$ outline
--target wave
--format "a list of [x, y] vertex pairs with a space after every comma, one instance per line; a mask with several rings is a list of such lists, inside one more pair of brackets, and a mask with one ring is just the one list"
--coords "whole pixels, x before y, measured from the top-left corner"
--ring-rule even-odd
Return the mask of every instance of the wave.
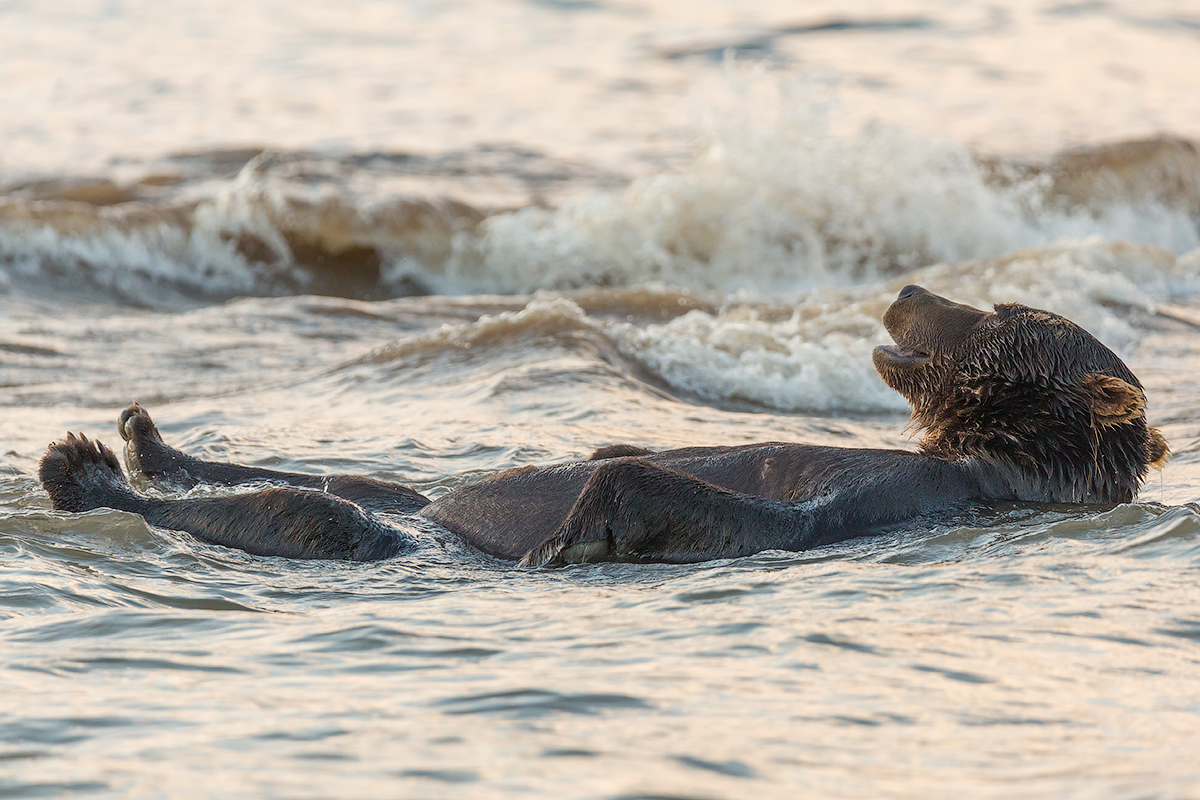
[[[414, 293], [405, 283], [404, 262], [413, 259], [434, 263], [449, 257], [451, 234], [475, 227], [484, 215], [454, 200], [361, 196], [351, 191], [337, 162], [316, 162], [297, 156], [267, 153], [252, 158], [232, 180], [169, 193], [165, 197], [108, 203], [104, 184], [67, 183], [58, 197], [46, 200], [44, 183], [38, 192], [14, 192], [0, 202], [0, 259], [10, 280], [78, 280], [133, 300], [161, 286], [201, 296], [310, 293], [367, 298]], [[328, 173], [320, 180], [313, 171]]]
[[784, 103], [769, 124], [732, 114], [714, 126], [698, 158], [686, 170], [637, 180], [620, 193], [604, 193], [558, 209], [531, 208], [486, 219], [472, 236], [462, 236], [446, 272], [449, 289], [514, 292], [593, 285], [629, 285], [652, 279], [697, 290], [774, 292], [866, 282], [928, 264], [998, 256], [1025, 247], [1093, 236], [1153, 244], [1180, 254], [1200, 247], [1200, 163], [1193, 143], [1167, 138], [1069, 152], [1040, 167], [979, 160], [951, 144], [920, 139], [882, 125], [870, 125], [848, 136], [833, 135], [819, 115]]
[[572, 295], [532, 299], [525, 307], [404, 337], [352, 363], [390, 366], [404, 370], [439, 359], [470, 354], [482, 363], [494, 363], [495, 350], [542, 349], [563, 346], [619, 366], [626, 374], [701, 400], [800, 412], [902, 412], [906, 407], [902, 398], [883, 384], [872, 367], [871, 349], [890, 340], [880, 320], [901, 287], [912, 281], [958, 301], [986, 309], [996, 302], [1018, 302], [1049, 309], [1073, 319], [1119, 353], [1130, 355], [1141, 339], [1140, 321], [1154, 314], [1159, 304], [1182, 293], [1200, 293], [1200, 251], [1182, 259], [1159, 247], [1092, 240], [1023, 249], [1002, 257], [933, 265], [866, 286], [836, 287], [768, 298], [757, 295], [734, 296], [712, 306], [672, 290], [590, 290]]
[[784, 411], [832, 412], [837, 411], [876, 412], [905, 410], [905, 402], [879, 380], [870, 361], [873, 346], [891, 341], [879, 320], [903, 284], [917, 283], [947, 297], [985, 309], [998, 302], [1019, 302], [1056, 311], [1079, 323], [1119, 353], [1130, 354], [1141, 338], [1134, 319], [1154, 312], [1158, 300], [1184, 290], [1200, 292], [1200, 258], [1180, 259], [1160, 248], [1094, 240], [1021, 250], [1005, 257], [930, 266], [871, 286], [815, 291], [781, 303], [734, 303], [716, 312], [694, 310], [665, 323], [644, 326], [615, 322], [611, 327], [622, 351], [670, 386], [716, 401], [744, 401]]
[[[7, 287], [86, 284], [131, 301], [155, 303], [155, 291], [205, 297], [315, 293], [370, 299], [416, 294], [512, 293], [661, 283], [695, 292], [792, 292], [869, 283], [933, 263], [996, 257], [1027, 247], [1087, 237], [1152, 244], [1178, 254], [1200, 248], [1200, 157], [1194, 143], [1167, 136], [1061, 153], [1042, 165], [980, 158], [949, 143], [922, 139], [877, 123], [843, 132], [821, 104], [781, 83], [746, 77], [736, 109], [711, 115], [695, 158], [684, 168], [636, 179], [619, 189], [597, 189], [552, 208], [528, 204], [510, 211], [433, 192], [437, 178], [496, 166], [446, 158], [424, 169], [424, 193], [405, 192], [396, 170], [403, 158], [248, 152], [236, 174], [197, 171], [185, 176], [148, 175], [138, 184], [120, 185], [106, 178], [48, 181], [11, 188], [0, 197], [0, 278]], [[561, 184], [595, 185], [582, 171], [564, 171]], [[526, 182], [520, 158], [497, 167]], [[229, 160], [208, 159], [226, 169]]]
[[481, 316], [478, 320], [468, 323], [446, 323], [431, 331], [405, 337], [376, 349], [364, 356], [338, 368], [361, 364], [385, 364], [399, 361], [424, 360], [450, 352], [474, 351], [481, 352], [518, 343], [535, 347], [540, 339], [558, 340], [571, 333], [600, 330], [599, 324], [589, 318], [578, 304], [564, 297], [546, 300], [534, 300], [521, 310]]

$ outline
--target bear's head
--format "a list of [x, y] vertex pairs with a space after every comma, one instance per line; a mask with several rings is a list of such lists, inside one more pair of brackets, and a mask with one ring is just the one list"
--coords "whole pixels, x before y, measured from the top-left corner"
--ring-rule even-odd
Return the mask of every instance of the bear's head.
[[1077, 325], [1055, 314], [1017, 304], [1000, 304], [990, 313], [952, 302], [916, 286], [906, 286], [882, 318], [896, 345], [876, 347], [872, 361], [886, 384], [901, 393], [913, 406], [913, 425], [924, 430], [920, 445], [927, 454], [952, 460], [974, 458], [990, 466], [1020, 500], [1097, 503], [1129, 502], [1134, 498], [1150, 466], [1160, 467], [1170, 454], [1165, 439], [1145, 422], [1145, 395], [1136, 377], [1114, 353]]

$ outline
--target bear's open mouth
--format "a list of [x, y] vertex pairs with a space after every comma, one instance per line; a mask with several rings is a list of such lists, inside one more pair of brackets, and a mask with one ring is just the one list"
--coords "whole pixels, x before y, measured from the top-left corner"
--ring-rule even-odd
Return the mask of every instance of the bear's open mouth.
[[906, 348], [900, 345], [880, 345], [875, 348], [876, 353], [882, 354], [888, 360], [896, 364], [907, 365], [922, 363], [929, 360], [929, 355], [921, 351]]

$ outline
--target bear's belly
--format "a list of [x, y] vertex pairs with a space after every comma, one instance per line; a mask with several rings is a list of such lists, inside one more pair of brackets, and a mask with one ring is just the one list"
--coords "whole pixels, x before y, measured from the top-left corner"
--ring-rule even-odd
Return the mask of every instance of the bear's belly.
[[[565, 519], [596, 467], [604, 461], [586, 461], [546, 467], [524, 467], [505, 471], [476, 484], [453, 491], [422, 509], [421, 514], [488, 553], [504, 558], [517, 559], [551, 536]], [[794, 489], [791, 473], [796, 460], [823, 459], [840, 449], [802, 445], [769, 443], [730, 447], [690, 448], [656, 453], [640, 457], [664, 467], [681, 471], [731, 491], [780, 500], [790, 499]]]

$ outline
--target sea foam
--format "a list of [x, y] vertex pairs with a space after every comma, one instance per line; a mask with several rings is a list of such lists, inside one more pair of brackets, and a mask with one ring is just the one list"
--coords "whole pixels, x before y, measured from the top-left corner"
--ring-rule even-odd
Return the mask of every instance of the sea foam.
[[1178, 254], [1200, 248], [1200, 160], [1192, 143], [1173, 139], [1120, 143], [1088, 153], [1068, 151], [1040, 166], [979, 158], [951, 142], [926, 139], [877, 122], [852, 127], [837, 118], [836, 101], [797, 84], [754, 71], [730, 75], [730, 97], [712, 101], [697, 134], [696, 155], [683, 167], [637, 178], [619, 190], [596, 190], [554, 208], [484, 209], [450, 197], [402, 193], [372, 160], [316, 154], [265, 153], [250, 160], [234, 177], [209, 176], [169, 191], [153, 185], [83, 201], [78, 192], [13, 192], [0, 205], [0, 265], [15, 286], [25, 279], [71, 276], [129, 297], [148, 287], [171, 286], [202, 295], [326, 293], [369, 299], [427, 292], [447, 294], [512, 293], [660, 283], [695, 292], [775, 294], [868, 284], [929, 264], [999, 257], [1023, 248], [1085, 238], [1152, 244]]
[[[414, 364], [471, 351], [485, 361], [491, 349], [538, 349], [591, 340], [597, 355], [613, 350], [682, 395], [720, 403], [748, 404], [785, 411], [878, 413], [904, 411], [905, 401], [882, 383], [872, 367], [871, 349], [891, 340], [880, 320], [901, 287], [914, 282], [951, 299], [989, 310], [994, 303], [1017, 302], [1057, 312], [1080, 324], [1121, 355], [1130, 356], [1142, 337], [1138, 320], [1153, 316], [1159, 303], [1200, 293], [1200, 250], [1181, 258], [1154, 246], [1107, 242], [1098, 238], [1023, 249], [1002, 257], [937, 264], [866, 285], [825, 288], [787, 295], [734, 294], [712, 307], [660, 288], [661, 303], [652, 302], [655, 292], [641, 291], [631, 303], [628, 290], [592, 290], [574, 295], [534, 297], [524, 308], [485, 316], [473, 322], [447, 324], [429, 331], [406, 336], [369, 354], [357, 363]], [[677, 310], [664, 321], [647, 321], [645, 313], [671, 307]], [[626, 302], [628, 315], [618, 313]]]
[[[1066, 182], [1056, 170], [1037, 171], [981, 161], [949, 142], [923, 139], [877, 122], [847, 132], [837, 125], [827, 103], [817, 102], [801, 87], [753, 74], [742, 78], [742, 89], [732, 110], [709, 115], [695, 160], [683, 169], [636, 180], [622, 191], [601, 193], [557, 209], [529, 208], [488, 218], [476, 232], [458, 235], [442, 289], [512, 291], [661, 281], [695, 290], [777, 292], [868, 282], [928, 264], [999, 256], [1019, 248], [1093, 236], [1153, 244], [1179, 254], [1200, 247], [1192, 206], [1200, 187], [1195, 158], [1180, 163], [1174, 151], [1136, 150], [1142, 158], [1104, 166], [1113, 179]], [[1132, 195], [1114, 190], [1114, 184], [1141, 189]], [[1178, 191], [1177, 184], [1190, 182], [1190, 192]]]

